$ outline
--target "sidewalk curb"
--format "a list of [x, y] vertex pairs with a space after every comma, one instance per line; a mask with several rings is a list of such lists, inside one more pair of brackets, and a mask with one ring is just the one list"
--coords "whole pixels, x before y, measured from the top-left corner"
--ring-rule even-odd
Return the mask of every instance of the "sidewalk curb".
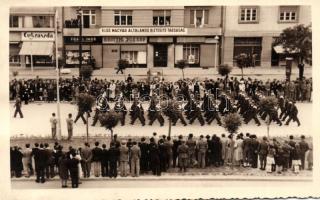
[[[314, 178], [310, 177], [260, 177], [252, 176], [254, 177], [234, 176], [204, 176], [200, 177], [198, 176], [194, 177], [190, 176], [185, 176], [181, 175], [180, 177], [174, 176], [176, 177], [152, 177], [154, 176], [148, 177], [117, 177], [116, 179], [112, 178], [92, 178], [86, 179], [82, 178], [79, 180], [84, 181], [271, 181], [286, 182], [290, 181], [299, 182], [312, 182]], [[35, 178], [26, 179], [26, 178], [14, 178], [10, 180], [13, 182], [24, 181], [26, 182], [29, 181], [35, 181]], [[49, 181], [60, 181], [60, 179], [56, 178], [52, 179], [49, 179]]]

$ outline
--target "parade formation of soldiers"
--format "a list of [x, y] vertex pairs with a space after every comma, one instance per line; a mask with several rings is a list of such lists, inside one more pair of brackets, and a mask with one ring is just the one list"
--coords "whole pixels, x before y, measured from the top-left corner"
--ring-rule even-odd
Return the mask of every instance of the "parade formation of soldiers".
[[186, 137], [181, 135], [175, 139], [168, 136], [158, 136], [155, 132], [152, 137], [148, 138], [133, 139], [121, 140], [115, 134], [112, 141], [106, 145], [96, 141], [93, 148], [88, 142], [78, 148], [70, 146], [67, 150], [57, 142], [52, 146], [46, 143], [37, 143], [31, 148], [30, 144], [26, 144], [24, 148], [16, 146], [12, 147], [10, 152], [11, 158], [11, 176], [19, 178], [24, 174], [28, 178], [34, 175], [36, 176], [36, 182], [43, 183], [59, 174], [62, 183], [62, 187], [67, 187], [67, 182], [70, 178], [72, 187], [76, 188], [81, 183], [80, 179], [84, 180], [90, 177], [104, 177], [115, 178], [119, 175], [125, 177], [130, 175], [134, 177], [150, 174], [160, 177], [162, 173], [167, 173], [174, 172], [176, 167], [179, 172], [186, 172], [192, 168], [210, 168], [213, 172], [220, 167], [245, 167], [258, 168], [269, 173], [282, 173], [290, 170], [294, 173], [299, 173], [300, 170], [311, 170], [313, 162], [312, 153], [312, 144], [307, 142], [303, 135], [299, 138], [295, 138], [291, 136], [287, 139], [276, 138], [270, 139], [266, 137], [258, 138], [253, 134], [246, 134], [230, 135], [227, 137], [224, 133], [220, 137], [216, 135], [208, 136], [201, 135], [198, 139], [191, 134]]

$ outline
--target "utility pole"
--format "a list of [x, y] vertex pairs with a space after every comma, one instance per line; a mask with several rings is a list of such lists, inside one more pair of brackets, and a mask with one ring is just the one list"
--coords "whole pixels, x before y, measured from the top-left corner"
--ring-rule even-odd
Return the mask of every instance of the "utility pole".
[[76, 17], [78, 17], [79, 33], [79, 77], [82, 78], [81, 75], [82, 59], [82, 11], [80, 6], [79, 9], [77, 11], [78, 16]]
[[61, 130], [61, 121], [60, 104], [60, 95], [59, 86], [60, 72], [58, 58], [58, 11], [56, 7], [55, 16], [55, 49], [56, 67], [56, 80], [57, 98], [57, 119], [58, 123], [57, 132], [57, 139], [60, 140], [61, 140], [61, 135], [62, 137]]

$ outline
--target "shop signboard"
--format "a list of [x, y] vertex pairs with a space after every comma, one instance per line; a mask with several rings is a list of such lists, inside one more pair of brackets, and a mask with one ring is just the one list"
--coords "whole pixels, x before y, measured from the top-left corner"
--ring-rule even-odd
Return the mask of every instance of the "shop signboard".
[[55, 39], [55, 33], [53, 32], [22, 32], [21, 35], [21, 40], [24, 41], [54, 41]]
[[165, 36], [182, 35], [186, 35], [187, 33], [187, 29], [183, 27], [102, 27], [104, 28], [100, 28], [99, 33], [100, 35], [105, 36]]

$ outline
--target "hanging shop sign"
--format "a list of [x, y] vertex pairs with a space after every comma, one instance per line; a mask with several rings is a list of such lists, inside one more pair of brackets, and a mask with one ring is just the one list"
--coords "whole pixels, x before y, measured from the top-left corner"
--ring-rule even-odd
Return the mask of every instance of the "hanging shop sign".
[[55, 40], [55, 36], [54, 32], [22, 32], [21, 35], [21, 40], [24, 41], [53, 41]]
[[103, 37], [103, 43], [110, 44], [146, 44], [147, 42], [147, 37], [137, 36], [127, 36], [129, 37], [123, 36], [111, 36], [109, 37]]
[[187, 34], [187, 29], [183, 27], [104, 27], [99, 29], [99, 31], [100, 35], [109, 36], [154, 36], [158, 35], [165, 36], [179, 35], [183, 35]]

